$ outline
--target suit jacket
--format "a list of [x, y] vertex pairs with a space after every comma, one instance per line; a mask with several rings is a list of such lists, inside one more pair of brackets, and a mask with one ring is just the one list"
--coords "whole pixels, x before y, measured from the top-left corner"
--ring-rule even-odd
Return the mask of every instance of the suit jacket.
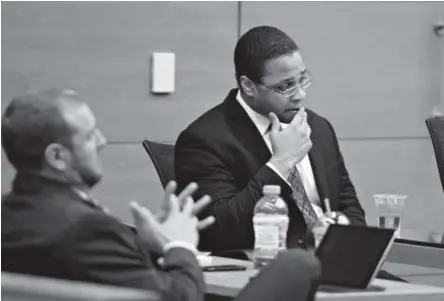
[[[290, 221], [287, 238], [287, 247], [306, 247], [314, 242], [307, 233], [307, 228], [301, 213], [291, 196], [292, 190], [284, 180], [266, 165], [272, 155], [256, 127], [236, 99], [237, 89], [233, 89], [229, 93], [224, 102], [211, 109], [188, 126], [178, 137], [175, 149], [175, 175], [181, 189], [191, 181], [199, 184], [198, 196], [208, 194], [213, 200], [210, 206], [203, 212], [202, 216], [213, 215], [216, 219], [215, 224], [201, 232], [200, 248], [204, 250], [219, 251], [237, 249], [251, 249], [254, 244], [254, 234], [252, 222], [254, 206], [261, 197], [263, 185], [280, 185], [281, 195], [288, 205]], [[365, 225], [365, 214], [357, 198], [355, 190], [344, 163], [333, 127], [326, 119], [307, 109], [307, 120], [312, 130], [311, 137], [313, 146], [309, 154], [319, 195], [322, 200], [328, 196], [333, 210], [342, 212], [348, 216], [352, 224]]]
[[161, 268], [154, 263], [153, 256], [142, 247], [134, 230], [81, 199], [69, 186], [36, 176], [19, 173], [14, 180], [12, 192], [2, 197], [2, 255], [2, 271], [50, 277], [152, 290], [159, 292], [163, 300], [203, 300], [204, 286], [202, 274], [196, 258], [192, 252], [182, 248], [173, 248], [164, 255], [164, 266]]

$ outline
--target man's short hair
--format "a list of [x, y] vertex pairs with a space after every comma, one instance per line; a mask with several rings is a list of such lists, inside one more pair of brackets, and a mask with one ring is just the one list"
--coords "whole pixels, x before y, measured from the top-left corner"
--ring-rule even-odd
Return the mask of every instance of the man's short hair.
[[17, 170], [39, 170], [42, 166], [45, 151], [48, 145], [52, 143], [59, 143], [71, 149], [73, 132], [64, 118], [61, 103], [66, 100], [72, 100], [79, 101], [77, 98], [77, 93], [71, 90], [55, 89], [48, 89], [36, 93], [15, 97], [8, 106], [2, 117], [2, 146], [8, 159]]
[[251, 29], [242, 36], [237, 42], [234, 53], [234, 60], [236, 76], [236, 79], [240, 87], [240, 77], [243, 75], [247, 77], [251, 80], [257, 83], [261, 83], [261, 79], [263, 75], [263, 68], [266, 60], [273, 59], [284, 55], [291, 54], [299, 50], [299, 49], [294, 40], [281, 30], [275, 27], [267, 26], [259, 26]]

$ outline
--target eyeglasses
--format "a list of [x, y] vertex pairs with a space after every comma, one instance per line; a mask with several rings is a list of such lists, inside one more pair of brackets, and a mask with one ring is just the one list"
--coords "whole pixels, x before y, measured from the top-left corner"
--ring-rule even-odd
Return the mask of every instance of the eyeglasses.
[[304, 91], [311, 85], [313, 77], [310, 75], [307, 70], [302, 77], [296, 83], [290, 82], [285, 83], [275, 87], [265, 85], [261, 83], [257, 83], [260, 85], [270, 90], [272, 90], [284, 96], [285, 97], [290, 97], [296, 94], [298, 90], [298, 89], [302, 89]]

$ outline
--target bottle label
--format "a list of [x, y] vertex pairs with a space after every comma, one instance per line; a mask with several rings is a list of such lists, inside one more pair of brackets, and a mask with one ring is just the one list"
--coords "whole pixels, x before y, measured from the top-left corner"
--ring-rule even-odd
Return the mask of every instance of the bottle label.
[[[254, 230], [255, 234], [255, 249], [267, 250], [272, 251], [276, 251], [285, 247], [286, 234], [288, 226], [288, 216], [264, 215], [257, 215], [253, 217]], [[270, 252], [270, 256], [272, 257], [274, 252]]]

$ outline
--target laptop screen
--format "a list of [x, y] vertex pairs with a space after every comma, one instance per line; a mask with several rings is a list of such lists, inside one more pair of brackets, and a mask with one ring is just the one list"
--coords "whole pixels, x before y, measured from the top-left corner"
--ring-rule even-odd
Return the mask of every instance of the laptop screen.
[[393, 241], [394, 230], [390, 229], [383, 229], [371, 227], [354, 226], [330, 225], [329, 228], [316, 252], [322, 266], [322, 284], [345, 286], [357, 288], [366, 288], [376, 273], [382, 262], [387, 254], [386, 250]]

